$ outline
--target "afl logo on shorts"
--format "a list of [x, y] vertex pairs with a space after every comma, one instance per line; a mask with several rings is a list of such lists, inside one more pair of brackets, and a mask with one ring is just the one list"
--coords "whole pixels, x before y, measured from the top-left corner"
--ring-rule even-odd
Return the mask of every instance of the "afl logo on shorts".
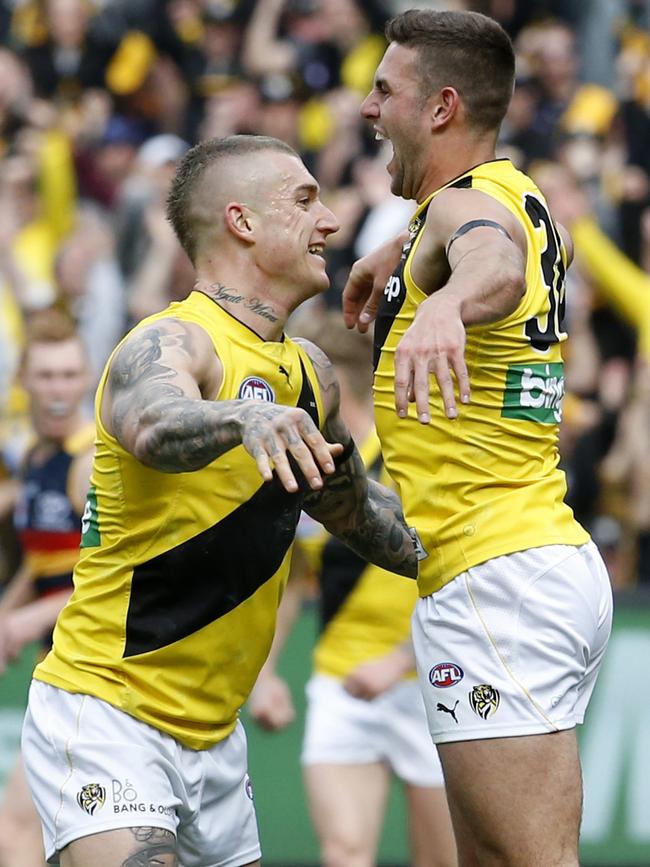
[[461, 667], [451, 662], [442, 662], [433, 667], [429, 673], [429, 680], [432, 686], [439, 688], [448, 688], [460, 682], [464, 678], [464, 673]]
[[106, 792], [103, 786], [96, 783], [91, 783], [83, 786], [77, 795], [77, 801], [80, 807], [87, 813], [92, 816], [99, 809], [104, 806], [106, 798]]
[[268, 402], [275, 402], [275, 397], [274, 392], [270, 385], [264, 380], [258, 377], [247, 377], [240, 385], [237, 397], [239, 399], [251, 399], [260, 400]]

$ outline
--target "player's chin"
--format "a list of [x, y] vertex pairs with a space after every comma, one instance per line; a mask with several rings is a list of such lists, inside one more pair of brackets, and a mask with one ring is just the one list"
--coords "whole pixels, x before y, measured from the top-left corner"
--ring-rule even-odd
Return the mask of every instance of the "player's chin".
[[325, 269], [325, 265], [323, 262], [322, 269], [319, 268], [314, 274], [311, 282], [313, 287], [313, 294], [324, 292], [330, 287], [330, 280]]

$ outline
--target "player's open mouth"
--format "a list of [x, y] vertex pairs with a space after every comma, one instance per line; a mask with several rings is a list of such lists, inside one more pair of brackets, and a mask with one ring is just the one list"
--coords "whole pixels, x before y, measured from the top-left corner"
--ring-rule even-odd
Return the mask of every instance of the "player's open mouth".
[[69, 414], [70, 406], [67, 402], [62, 401], [58, 401], [50, 404], [46, 407], [48, 415], [58, 418], [64, 418]]
[[313, 255], [317, 256], [322, 257], [325, 248], [325, 244], [313, 244], [308, 247], [308, 252]]

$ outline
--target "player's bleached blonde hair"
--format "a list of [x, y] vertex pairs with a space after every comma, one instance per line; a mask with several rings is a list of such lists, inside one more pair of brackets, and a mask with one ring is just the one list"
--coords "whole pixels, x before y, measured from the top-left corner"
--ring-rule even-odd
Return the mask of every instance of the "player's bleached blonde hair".
[[189, 150], [180, 161], [167, 197], [167, 217], [190, 260], [195, 263], [198, 245], [204, 221], [199, 192], [205, 181], [206, 171], [219, 165], [222, 160], [232, 157], [243, 157], [264, 151], [280, 151], [300, 158], [296, 151], [285, 142], [272, 137], [253, 135], [234, 135], [221, 138], [210, 139], [199, 143]]

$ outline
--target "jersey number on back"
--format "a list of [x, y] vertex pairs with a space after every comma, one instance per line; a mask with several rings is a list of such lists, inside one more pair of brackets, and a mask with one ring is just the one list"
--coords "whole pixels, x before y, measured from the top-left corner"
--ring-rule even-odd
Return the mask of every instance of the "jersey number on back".
[[544, 203], [532, 194], [526, 194], [524, 202], [525, 209], [535, 228], [544, 227], [546, 236], [546, 246], [541, 255], [541, 266], [543, 281], [548, 292], [549, 302], [549, 311], [545, 317], [536, 316], [528, 320], [525, 325], [525, 332], [533, 347], [540, 351], [546, 351], [551, 344], [559, 342], [564, 335], [563, 326], [566, 302], [565, 297], [565, 275], [566, 271], [561, 254], [561, 239], [557, 229]]

